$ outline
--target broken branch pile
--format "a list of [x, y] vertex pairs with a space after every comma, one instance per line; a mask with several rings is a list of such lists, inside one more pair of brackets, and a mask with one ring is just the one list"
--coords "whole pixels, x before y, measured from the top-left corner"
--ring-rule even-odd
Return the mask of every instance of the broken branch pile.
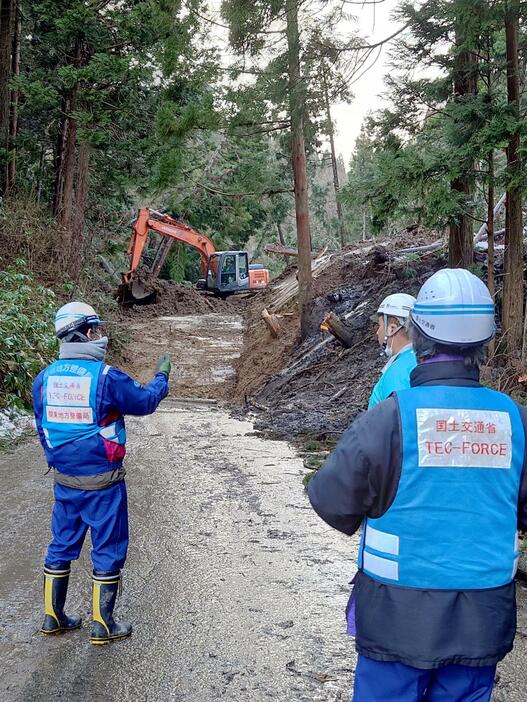
[[[237, 366], [237, 396], [246, 408], [256, 414], [256, 428], [286, 439], [307, 434], [323, 439], [342, 432], [356, 414], [366, 408], [370, 392], [385, 362], [374, 335], [374, 325], [370, 319], [385, 296], [394, 292], [407, 292], [415, 294], [426, 278], [446, 263], [441, 241], [432, 235], [426, 240], [408, 241], [408, 234], [391, 240], [389, 249], [378, 244], [359, 247], [323, 256], [313, 261], [314, 282], [316, 295], [313, 305], [313, 333], [300, 345], [296, 344], [299, 322], [296, 301], [298, 287], [294, 271], [286, 275], [261, 296], [255, 296], [248, 316], [245, 345]], [[261, 317], [263, 307], [278, 318], [280, 327], [277, 338], [272, 338]], [[331, 333], [319, 329], [324, 320]], [[412, 249], [408, 254], [402, 253], [406, 249]]]

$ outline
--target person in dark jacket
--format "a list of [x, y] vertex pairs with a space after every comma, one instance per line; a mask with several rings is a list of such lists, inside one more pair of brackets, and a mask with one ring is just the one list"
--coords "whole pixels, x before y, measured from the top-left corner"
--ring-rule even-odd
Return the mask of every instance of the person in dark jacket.
[[54, 505], [52, 517], [52, 540], [48, 548], [44, 566], [44, 621], [41, 631], [45, 634], [55, 634], [81, 627], [81, 618], [64, 614], [71, 561], [78, 559], [88, 528], [91, 536], [93, 571], [93, 623], [91, 638], [92, 644], [104, 644], [131, 636], [132, 625], [114, 622], [113, 613], [128, 546], [128, 520], [124, 460], [126, 439], [124, 415], [146, 415], [152, 413], [168, 392], [168, 380], [171, 364], [167, 353], [160, 358], [156, 375], [148, 385], [142, 386], [120, 370], [104, 363], [108, 338], [99, 336], [99, 328], [102, 322], [92, 306], [78, 302], [72, 302], [62, 307], [56, 314], [55, 329], [61, 342], [59, 358], [38, 375], [33, 384], [34, 413], [39, 437], [49, 466], [54, 469]]
[[516, 625], [514, 577], [519, 557], [518, 531], [527, 529], [526, 429], [527, 411], [507, 396], [479, 384], [479, 366], [484, 357], [484, 346], [494, 335], [494, 304], [486, 286], [467, 270], [447, 269], [435, 274], [423, 285], [411, 314], [411, 338], [419, 364], [411, 373], [411, 388], [397, 392], [360, 417], [347, 429], [332, 455], [309, 484], [309, 500], [320, 517], [337, 530], [352, 535], [362, 526], [357, 573], [347, 611], [348, 631], [354, 635], [359, 656], [355, 676], [353, 702], [488, 702], [491, 698], [497, 663], [512, 649]]

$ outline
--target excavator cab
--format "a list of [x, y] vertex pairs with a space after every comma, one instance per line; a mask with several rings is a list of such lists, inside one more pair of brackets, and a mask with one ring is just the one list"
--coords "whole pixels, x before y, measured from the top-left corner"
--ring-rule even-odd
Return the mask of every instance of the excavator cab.
[[247, 251], [225, 251], [213, 253], [209, 258], [207, 276], [206, 280], [199, 280], [198, 287], [215, 293], [221, 296], [226, 296], [233, 293], [247, 291], [254, 288], [265, 288], [269, 282], [269, 272], [260, 264], [249, 265]]

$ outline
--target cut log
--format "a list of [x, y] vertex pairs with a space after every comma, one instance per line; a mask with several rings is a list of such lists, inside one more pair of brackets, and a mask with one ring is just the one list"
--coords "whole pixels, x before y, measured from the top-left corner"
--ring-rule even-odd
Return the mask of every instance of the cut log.
[[[298, 251], [296, 248], [288, 247], [284, 245], [280, 244], [268, 244], [263, 248], [266, 253], [278, 255], [288, 257], [298, 257]], [[313, 252], [312, 250], [311, 254], [312, 258], [316, 258], [323, 255], [324, 251], [320, 252]]]
[[261, 316], [268, 328], [272, 337], [276, 339], [279, 335], [280, 327], [277, 317], [273, 314], [270, 314], [267, 309], [264, 308], [262, 311]]
[[326, 314], [320, 327], [321, 331], [329, 331], [344, 347], [349, 348], [352, 346], [354, 341], [353, 334], [343, 319], [339, 318], [335, 313], [331, 312]]
[[446, 245], [446, 241], [440, 239], [430, 244], [418, 246], [414, 246], [396, 250], [394, 251], [394, 255], [396, 256], [415, 253], [419, 253], [432, 252], [442, 248]]

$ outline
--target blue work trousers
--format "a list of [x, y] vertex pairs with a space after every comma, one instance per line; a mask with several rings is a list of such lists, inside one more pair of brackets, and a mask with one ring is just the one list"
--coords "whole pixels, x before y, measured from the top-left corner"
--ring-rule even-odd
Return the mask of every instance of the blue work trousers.
[[355, 676], [354, 692], [352, 702], [490, 702], [495, 676], [496, 666], [474, 667], [451, 665], [431, 670], [422, 670], [396, 662], [380, 662], [359, 655]]
[[125, 483], [122, 481], [101, 490], [80, 490], [55, 484], [54, 488], [55, 502], [51, 519], [52, 540], [49, 545], [45, 562], [47, 566], [58, 568], [68, 567], [70, 562], [78, 559], [89, 527], [92, 545], [92, 561], [94, 570], [100, 572], [115, 572], [123, 567], [126, 557], [129, 537], [128, 526], [127, 493]]

